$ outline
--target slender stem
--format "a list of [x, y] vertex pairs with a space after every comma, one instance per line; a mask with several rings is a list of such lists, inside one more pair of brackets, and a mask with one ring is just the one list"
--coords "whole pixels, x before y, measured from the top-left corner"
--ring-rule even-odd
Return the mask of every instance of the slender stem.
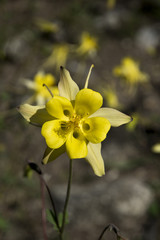
[[44, 185], [46, 188], [48, 193], [52, 206], [54, 214], [54, 219], [59, 232], [59, 234], [60, 240], [62, 240], [61, 229], [59, 222], [57, 213], [54, 201], [54, 199], [48, 186], [44, 178], [43, 177], [43, 173], [39, 167], [36, 163], [27, 161], [27, 162], [31, 169], [37, 173], [39, 177], [41, 185], [42, 204], [42, 218], [43, 230], [44, 240], [47, 240], [46, 227], [46, 216], [45, 209], [44, 198], [45, 200], [44, 193]]
[[63, 234], [66, 218], [67, 212], [67, 208], [69, 200], [70, 194], [71, 185], [72, 175], [72, 159], [70, 159], [69, 172], [68, 180], [68, 184], [66, 196], [64, 207], [63, 212], [63, 216], [61, 230], [61, 237], [63, 240]]
[[47, 236], [46, 223], [46, 219], [45, 204], [45, 198], [44, 187], [44, 183], [42, 179], [40, 178], [41, 191], [42, 205], [42, 222], [43, 232], [44, 240], [48, 240]]
[[55, 220], [57, 227], [59, 230], [60, 232], [59, 220], [58, 222], [58, 217], [55, 205], [53, 197], [49, 188], [43, 177], [41, 177], [41, 179], [43, 182], [46, 188], [51, 202], [52, 206], [54, 212]]
[[[101, 240], [104, 234], [107, 230], [112, 231], [116, 234], [118, 240], [118, 237], [120, 237], [118, 233], [119, 231], [119, 230], [114, 224], [110, 224], [106, 226], [103, 230], [98, 239], [99, 240]], [[126, 240], [122, 238], [120, 238], [123, 240]]]

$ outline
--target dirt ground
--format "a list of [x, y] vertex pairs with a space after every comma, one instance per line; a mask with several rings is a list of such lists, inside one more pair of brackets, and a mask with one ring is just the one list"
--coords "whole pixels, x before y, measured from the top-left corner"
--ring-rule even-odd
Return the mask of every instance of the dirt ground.
[[[61, 211], [66, 190], [69, 162], [68, 157], [64, 155], [44, 166], [40, 164], [45, 148], [45, 142], [40, 133], [40, 129], [28, 124], [17, 111], [16, 108], [34, 94], [23, 85], [23, 78], [32, 79], [40, 69], [53, 74], [58, 82], [59, 78], [59, 72], [56, 65], [50, 66], [45, 68], [43, 64], [50, 55], [55, 44], [67, 44], [71, 47], [65, 66], [70, 72], [73, 79], [83, 88], [86, 77], [91, 64], [95, 64], [88, 87], [100, 92], [104, 97], [104, 105], [109, 106], [104, 91], [113, 86], [118, 97], [119, 104], [116, 108], [133, 117], [134, 126], [130, 128], [123, 126], [116, 128], [111, 128], [102, 147], [102, 153], [107, 173], [101, 178], [95, 176], [89, 164], [84, 160], [73, 160], [73, 181], [68, 213], [70, 221], [66, 227], [65, 239], [87, 240], [92, 239], [97, 239], [106, 225], [113, 223], [119, 228], [124, 238], [130, 240], [160, 240], [160, 181], [159, 177], [160, 169], [160, 155], [152, 151], [152, 146], [160, 141], [160, 21], [160, 2], [156, 0], [151, 1], [147, 0], [88, 1], [76, 0], [65, 1], [37, 0], [33, 1], [29, 0], [0, 0], [0, 141], [0, 240], [43, 240], [41, 214], [41, 198], [39, 178], [35, 173], [30, 179], [24, 177], [24, 171], [27, 161], [31, 161], [37, 163], [43, 171], [47, 182], [56, 199], [57, 208]], [[149, 80], [145, 83], [130, 84], [113, 75], [113, 68], [118, 65], [124, 57], [131, 57], [140, 64], [140, 69], [147, 74]], [[87, 32], [96, 37], [98, 44], [97, 50], [92, 54], [80, 56], [73, 51], [79, 43], [82, 32]], [[37, 19], [42, 19], [55, 23], [58, 27], [58, 31], [47, 31], [37, 26]], [[48, 240], [58, 239], [56, 232], [48, 221], [47, 224]], [[102, 238], [110, 240], [116, 239], [113, 233], [109, 232]], [[46, 192], [46, 208], [50, 208], [50, 202]]]

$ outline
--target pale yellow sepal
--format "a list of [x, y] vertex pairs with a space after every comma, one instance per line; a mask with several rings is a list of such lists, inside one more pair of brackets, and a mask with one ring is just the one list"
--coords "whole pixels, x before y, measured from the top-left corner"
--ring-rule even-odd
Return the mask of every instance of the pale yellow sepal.
[[55, 119], [50, 115], [48, 113], [46, 110], [45, 106], [34, 106], [27, 104], [23, 104], [22, 106], [21, 104], [19, 108], [18, 106], [18, 110], [23, 117], [29, 122], [32, 124], [36, 125], [37, 126], [41, 126], [47, 121]]
[[64, 97], [70, 100], [74, 100], [75, 98], [75, 97], [79, 91], [79, 87], [78, 86], [72, 79], [69, 72], [65, 69], [66, 68], [61, 67], [60, 72], [60, 81], [58, 85], [59, 93], [59, 95]]
[[101, 143], [95, 144], [93, 144], [89, 142], [87, 146], [88, 148], [88, 156], [87, 154], [86, 159], [92, 167], [95, 174], [100, 177], [105, 174], [104, 163], [103, 159], [101, 155]]
[[34, 90], [35, 90], [35, 83], [32, 81], [28, 79], [21, 79], [23, 80], [23, 84], [28, 88]]
[[107, 119], [110, 123], [112, 127], [117, 127], [130, 122], [132, 121], [132, 118], [129, 116], [115, 109], [111, 108], [101, 108], [99, 109], [89, 117], [103, 117]]
[[52, 161], [56, 159], [66, 151], [65, 146], [66, 145], [62, 145], [60, 148], [56, 149], [52, 149], [48, 147], [47, 147], [43, 157], [42, 163], [44, 164], [48, 164], [47, 163]]

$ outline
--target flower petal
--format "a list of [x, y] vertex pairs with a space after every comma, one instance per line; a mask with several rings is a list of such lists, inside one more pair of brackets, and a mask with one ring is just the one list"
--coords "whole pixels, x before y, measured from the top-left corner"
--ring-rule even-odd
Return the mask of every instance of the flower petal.
[[87, 146], [88, 148], [88, 155], [85, 157], [86, 159], [92, 167], [94, 172], [97, 176], [101, 176], [105, 174], [104, 163], [103, 159], [101, 155], [101, 143], [95, 144], [93, 144], [89, 142]]
[[73, 111], [73, 108], [71, 103], [67, 98], [58, 96], [53, 97], [48, 103], [47, 101], [46, 108], [49, 114], [55, 117], [55, 118], [59, 118], [63, 119], [62, 118], [67, 120], [70, 115], [72, 115]]
[[70, 100], [74, 100], [79, 90], [79, 88], [77, 84], [73, 81], [70, 75], [70, 74], [65, 68], [61, 67], [60, 74], [60, 81], [58, 85], [58, 89], [59, 89], [60, 96], [62, 96]]
[[42, 127], [41, 133], [42, 135], [45, 139], [48, 147], [53, 148], [51, 149], [56, 149], [60, 147], [65, 143], [67, 134], [68, 133], [65, 127], [62, 127], [62, 121], [57, 120], [53, 120], [51, 121], [45, 122]]
[[75, 131], [71, 133], [70, 133], [68, 137], [67, 138], [66, 145], [66, 149], [67, 153], [70, 158], [71, 159], [82, 158], [86, 157], [88, 151], [87, 150], [87, 144], [86, 140], [80, 131]]
[[115, 109], [111, 108], [102, 108], [98, 109], [95, 113], [90, 116], [91, 117], [103, 117], [107, 119], [111, 124], [111, 126], [116, 127], [117, 127], [124, 124], [128, 123], [132, 121], [132, 118], [129, 116]]
[[65, 144], [63, 144], [60, 148], [54, 149], [50, 149], [52, 148], [47, 147], [43, 157], [42, 163], [45, 164], [54, 160], [64, 153], [66, 149], [65, 148]]
[[80, 90], [76, 96], [75, 103], [75, 110], [77, 114], [77, 115], [88, 116], [95, 112], [96, 111], [102, 106], [103, 100], [103, 99], [100, 93], [97, 92], [87, 88], [85, 89]]
[[21, 104], [19, 108], [18, 106], [18, 110], [23, 117], [29, 122], [32, 124], [39, 126], [42, 126], [44, 122], [55, 119], [50, 115], [49, 115], [44, 106], [34, 106], [27, 104], [23, 104], [22, 106]]
[[35, 90], [36, 86], [35, 82], [28, 79], [21, 79], [23, 80], [23, 84], [28, 88], [34, 90]]
[[49, 87], [53, 85], [54, 83], [55, 85], [55, 79], [53, 75], [48, 73], [49, 74], [46, 74], [42, 71], [40, 71], [35, 75], [34, 80], [35, 81], [37, 85], [42, 86], [43, 86], [44, 83]]
[[111, 126], [110, 122], [106, 119], [102, 117], [94, 117], [92, 118], [87, 118], [84, 122], [83, 120], [82, 126], [82, 130], [84, 135], [87, 139], [89, 141], [93, 143], [99, 143], [105, 139], [108, 132]]

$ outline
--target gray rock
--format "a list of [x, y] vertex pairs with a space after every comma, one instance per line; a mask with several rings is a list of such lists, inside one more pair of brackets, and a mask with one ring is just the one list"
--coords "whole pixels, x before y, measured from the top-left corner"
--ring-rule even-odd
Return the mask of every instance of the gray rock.
[[135, 38], [136, 45], [140, 48], [144, 50], [150, 51], [151, 50], [157, 48], [160, 43], [160, 32], [156, 27], [152, 26], [145, 26], [147, 27], [143, 27], [138, 30], [136, 35]]
[[[82, 186], [72, 186], [71, 198], [69, 205], [69, 216], [71, 221], [72, 227], [87, 229], [92, 228], [94, 224], [95, 226], [99, 225], [103, 226], [107, 223], [114, 222], [119, 222], [119, 226], [126, 230], [129, 230], [138, 228], [138, 223], [142, 221], [150, 205], [154, 198], [151, 189], [147, 185], [140, 180], [133, 177], [127, 176], [128, 177], [118, 178], [112, 181], [110, 177], [108, 181], [100, 182], [100, 184], [92, 184], [81, 187]], [[65, 186], [57, 186], [55, 190], [58, 199], [62, 202], [65, 196], [66, 188]]]
[[109, 187], [109, 193], [111, 201], [109, 202], [108, 203], [111, 208], [112, 208], [114, 213], [120, 216], [125, 217], [129, 217], [138, 218], [143, 216], [151, 203], [153, 199], [153, 196], [151, 191], [144, 183], [137, 179], [129, 177], [114, 181]]
[[130, 12], [124, 9], [114, 9], [107, 12], [102, 16], [95, 19], [95, 26], [99, 29], [110, 29], [115, 30], [119, 29], [122, 25], [122, 24], [126, 22], [130, 16]]
[[29, 42], [32, 38], [32, 33], [30, 31], [26, 31], [22, 33], [9, 39], [8, 40], [5, 45], [4, 48], [4, 54], [7, 58], [8, 57], [13, 60], [22, 60], [29, 54], [30, 50]]

